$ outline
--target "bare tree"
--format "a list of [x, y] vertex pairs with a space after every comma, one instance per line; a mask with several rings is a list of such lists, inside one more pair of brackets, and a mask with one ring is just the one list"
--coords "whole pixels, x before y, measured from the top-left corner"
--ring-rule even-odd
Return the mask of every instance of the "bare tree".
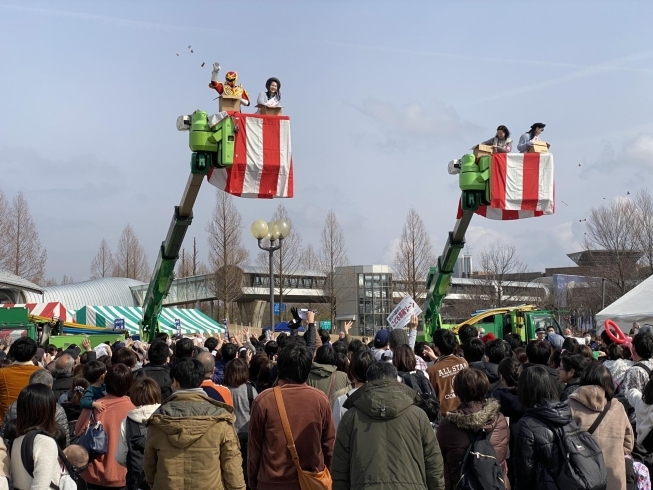
[[176, 277], [181, 278], [189, 277], [191, 275], [188, 255], [186, 252], [185, 248], [183, 248], [178, 260], [177, 270], [175, 274]]
[[640, 223], [635, 204], [629, 200], [615, 200], [598, 208], [592, 208], [587, 219], [587, 230], [583, 242], [583, 246], [591, 256], [593, 251], [601, 253], [594, 253], [594, 266], [598, 269], [598, 274], [606, 279], [606, 302], [612, 302], [633, 288], [641, 279], [641, 274], [635, 263], [644, 255], [640, 248], [640, 243], [638, 239]]
[[307, 247], [303, 250], [302, 257], [301, 266], [303, 270], [309, 271], [313, 271], [319, 269], [319, 258], [312, 244], [310, 242]]
[[10, 212], [10, 205], [3, 191], [0, 188], [0, 267], [4, 267], [4, 261], [2, 258], [6, 257], [9, 252], [8, 250], [9, 244], [7, 229], [8, 227], [8, 219]]
[[114, 277], [125, 277], [145, 282], [150, 279], [150, 271], [147, 260], [147, 256], [134, 231], [129, 223], [124, 229], [119, 240], [115, 261]]
[[47, 253], [41, 244], [36, 226], [31, 215], [27, 201], [20, 191], [14, 198], [5, 219], [5, 230], [6, 244], [5, 253], [1, 259], [3, 268], [34, 283], [40, 284], [45, 278], [45, 268], [47, 260]]
[[54, 278], [49, 278], [45, 281], [44, 286], [45, 287], [49, 287], [56, 286], [58, 285], [58, 281]]
[[[283, 204], [279, 204], [272, 218], [272, 221], [285, 220], [291, 225], [291, 232], [289, 236], [283, 240], [281, 249], [275, 252], [273, 256], [273, 264], [275, 276], [275, 292], [279, 297], [279, 303], [283, 306], [283, 298], [286, 293], [296, 287], [293, 283], [290, 276], [294, 276], [302, 267], [302, 259], [303, 255], [302, 238], [300, 233], [292, 227], [292, 221], [289, 216], [287, 210]], [[267, 252], [261, 251], [258, 256], [258, 261], [259, 267], [269, 273], [269, 257]], [[265, 246], [270, 244], [264, 239]]]
[[634, 197], [633, 202], [637, 212], [636, 213], [635, 241], [638, 248], [644, 253], [644, 262], [648, 268], [647, 276], [653, 275], [653, 195], [646, 189], [641, 189]]
[[207, 225], [209, 253], [209, 265], [211, 272], [215, 274], [215, 294], [218, 299], [216, 316], [220, 319], [225, 318], [234, 321], [235, 314], [234, 303], [242, 294], [242, 267], [248, 259], [249, 253], [242, 245], [242, 217], [235, 205], [233, 196], [224, 192], [216, 191], [216, 201], [212, 217]]
[[403, 228], [399, 246], [396, 252], [394, 266], [395, 278], [402, 282], [404, 290], [415, 300], [422, 298], [425, 292], [425, 280], [430, 267], [434, 265], [436, 261], [431, 241], [424, 224], [416, 209], [411, 207], [409, 211]]
[[63, 285], [72, 284], [74, 283], [74, 279], [73, 278], [68, 276], [65, 273], [64, 275], [61, 284]]
[[319, 255], [320, 270], [326, 275], [326, 279], [324, 289], [324, 294], [328, 307], [332, 326], [335, 326], [335, 321], [337, 302], [337, 297], [343, 287], [347, 287], [346, 281], [336, 277], [336, 268], [343, 267], [349, 265], [349, 260], [343, 231], [340, 226], [335, 213], [331, 210], [327, 215], [321, 237], [321, 247]]
[[103, 238], [102, 240], [97, 254], [93, 260], [90, 269], [91, 275], [91, 279], [96, 279], [109, 277], [113, 274], [116, 264], [112, 253], [106, 239]]
[[526, 274], [527, 266], [520, 260], [515, 246], [506, 244], [500, 240], [493, 243], [479, 254], [479, 260], [482, 273], [480, 278], [476, 280], [477, 292], [472, 294], [473, 298], [480, 306], [493, 307], [497, 308], [522, 303], [525, 295], [531, 296], [534, 294], [528, 286], [529, 282]]

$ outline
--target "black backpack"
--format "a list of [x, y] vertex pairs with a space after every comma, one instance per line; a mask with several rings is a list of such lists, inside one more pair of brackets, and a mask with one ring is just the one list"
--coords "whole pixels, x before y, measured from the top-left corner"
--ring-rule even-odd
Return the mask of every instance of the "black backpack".
[[456, 490], [505, 490], [504, 473], [498, 461], [496, 452], [490, 442], [491, 432], [486, 432], [482, 430], [478, 432], [468, 432], [470, 443], [461, 462], [460, 475], [455, 487]]
[[[28, 432], [24, 437], [20, 448], [21, 454], [21, 458], [23, 465], [29, 476], [33, 478], [34, 474], [34, 463], [33, 455], [34, 441], [37, 435], [44, 435], [54, 439], [51, 434], [42, 430], [36, 429]], [[79, 475], [84, 469], [75, 469], [69, 461], [59, 446], [57, 446], [59, 458], [66, 468], [70, 477], [78, 484], [78, 488], [86, 488], [86, 485]], [[51, 482], [49, 487], [53, 490], [59, 490], [59, 486], [52, 482]]]
[[601, 448], [590, 433], [579, 428], [577, 424], [573, 421], [561, 427], [553, 427], [544, 420], [538, 419], [552, 430], [560, 450], [560, 455], [562, 459], [559, 471], [555, 474], [551, 473], [553, 479], [560, 489], [595, 490], [607, 490], [607, 471]]
[[434, 424], [438, 424], [441, 418], [440, 407], [440, 403], [438, 398], [433, 391], [432, 386], [428, 378], [420, 370], [421, 376], [417, 374], [418, 370], [402, 375], [405, 384], [417, 392], [418, 393], [420, 401], [417, 406], [424, 411], [428, 417], [430, 422]]

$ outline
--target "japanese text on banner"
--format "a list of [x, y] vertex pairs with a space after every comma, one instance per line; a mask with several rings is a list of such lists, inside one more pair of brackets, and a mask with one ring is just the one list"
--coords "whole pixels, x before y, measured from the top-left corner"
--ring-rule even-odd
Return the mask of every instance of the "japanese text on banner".
[[422, 312], [421, 308], [417, 305], [411, 296], [406, 296], [394, 309], [387, 319], [389, 326], [393, 329], [402, 328], [410, 322], [411, 315], [420, 315]]

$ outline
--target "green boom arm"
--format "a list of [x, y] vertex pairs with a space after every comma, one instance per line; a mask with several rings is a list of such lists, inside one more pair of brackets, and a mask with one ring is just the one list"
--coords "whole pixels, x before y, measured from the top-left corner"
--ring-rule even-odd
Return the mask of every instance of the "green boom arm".
[[160, 247], [158, 257], [143, 304], [143, 312], [142, 329], [149, 342], [153, 341], [159, 330], [158, 318], [163, 306], [163, 301], [170, 289], [174, 275], [174, 271], [187, 229], [192, 222], [193, 216], [192, 211], [202, 183], [210, 168], [221, 168], [231, 166], [233, 162], [234, 138], [234, 127], [232, 119], [227, 117], [211, 128], [206, 113], [202, 111], [197, 111], [189, 118], [189, 145], [193, 153], [191, 159], [191, 172], [179, 206], [175, 207], [174, 214], [165, 240]]
[[465, 244], [465, 235], [474, 213], [480, 205], [487, 205], [490, 201], [489, 179], [490, 173], [490, 156], [481, 157], [477, 163], [474, 155], [468, 154], [462, 158], [460, 167], [459, 182], [462, 193], [461, 199], [462, 215], [457, 221], [453, 231], [449, 233], [448, 240], [441, 255], [438, 259], [436, 266], [430, 268], [427, 278], [427, 288], [425, 308], [425, 321], [427, 338], [431, 338], [434, 332], [441, 327], [442, 323], [440, 313], [444, 299], [450, 284], [454, 268], [460, 252]]

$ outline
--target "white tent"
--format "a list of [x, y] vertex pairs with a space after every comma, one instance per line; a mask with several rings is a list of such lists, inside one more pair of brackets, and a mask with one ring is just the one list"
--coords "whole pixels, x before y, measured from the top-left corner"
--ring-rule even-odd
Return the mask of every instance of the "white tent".
[[602, 332], [605, 320], [611, 320], [618, 324], [621, 330], [627, 335], [632, 327], [633, 322], [638, 322], [640, 325], [649, 324], [653, 325], [653, 275], [620, 298], [595, 315], [597, 326]]

